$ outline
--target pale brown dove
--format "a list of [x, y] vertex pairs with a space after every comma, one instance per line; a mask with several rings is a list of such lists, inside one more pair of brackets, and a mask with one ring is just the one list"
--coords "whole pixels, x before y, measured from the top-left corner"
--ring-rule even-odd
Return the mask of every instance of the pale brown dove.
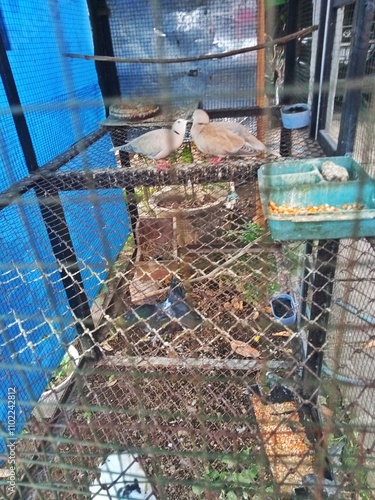
[[197, 147], [203, 153], [214, 156], [221, 158], [227, 156], [241, 156], [252, 155], [256, 152], [263, 152], [267, 151], [266, 146], [249, 132], [246, 127], [239, 123], [235, 122], [210, 122], [208, 114], [204, 110], [198, 109], [193, 112], [193, 123], [191, 131], [191, 136]]
[[[147, 132], [144, 134], [121, 146], [112, 148], [111, 151], [125, 151], [131, 154], [139, 154], [154, 160], [162, 160], [168, 157], [171, 153], [179, 148], [183, 142], [186, 130], [187, 120], [183, 119], [178, 119], [173, 124], [171, 129], [163, 128]], [[158, 168], [162, 169], [166, 168], [166, 161], [159, 163]]]

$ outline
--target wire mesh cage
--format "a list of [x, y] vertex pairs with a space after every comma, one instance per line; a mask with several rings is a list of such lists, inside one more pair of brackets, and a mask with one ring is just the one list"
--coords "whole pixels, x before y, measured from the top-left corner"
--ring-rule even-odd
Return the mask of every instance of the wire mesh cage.
[[[374, 2], [317, 2], [288, 0], [194, 1], [155, 0], [59, 1], [39, 2], [18, 0], [0, 5], [1, 141], [0, 194], [0, 391], [0, 490], [2, 499], [70, 499], [91, 498], [196, 499], [373, 498], [375, 488], [374, 437], [374, 200], [372, 67]], [[281, 119], [288, 110], [291, 118], [303, 111], [308, 122], [291, 126]]]

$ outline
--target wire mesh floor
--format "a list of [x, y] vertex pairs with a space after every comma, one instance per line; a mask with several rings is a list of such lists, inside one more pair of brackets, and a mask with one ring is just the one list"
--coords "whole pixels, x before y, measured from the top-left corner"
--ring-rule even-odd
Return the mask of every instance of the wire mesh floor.
[[[280, 487], [287, 485], [287, 497], [304, 484], [306, 472], [298, 472], [308, 453], [308, 447], [298, 461], [291, 464], [290, 457], [297, 451], [289, 448], [272, 460], [266, 445], [278, 439], [292, 442], [291, 435], [305, 436], [305, 430], [297, 422], [303, 403], [298, 397], [295, 409], [273, 410], [283, 415], [269, 437], [260, 424], [268, 425], [254, 416], [254, 386], [268, 392], [282, 381], [297, 392], [304, 358], [304, 330], [296, 326], [284, 327], [273, 319], [269, 298], [276, 292], [299, 291], [300, 272], [304, 257], [304, 242], [280, 245], [273, 242], [264, 229], [249, 238], [249, 229], [258, 216], [256, 181], [236, 186], [237, 199], [234, 206], [221, 205], [213, 212], [203, 212], [184, 222], [180, 235], [185, 244], [178, 244], [174, 272], [184, 284], [192, 308], [199, 313], [203, 322], [189, 329], [179, 321], [170, 321], [160, 329], [146, 328], [143, 322], [127, 323], [125, 314], [133, 308], [131, 290], [137, 261], [132, 258], [134, 246], [128, 242], [96, 302], [103, 358], [95, 364], [77, 371], [74, 391], [53, 421], [43, 419], [38, 406], [18, 447], [21, 468], [29, 466], [22, 498], [91, 498], [89, 487], [98, 475], [98, 464], [112, 451], [138, 453], [147, 476], [154, 486], [158, 498], [254, 498], [265, 499], [286, 495]], [[304, 131], [293, 131], [292, 157], [321, 156], [321, 152]], [[340, 480], [339, 498], [352, 498], [354, 487], [349, 473], [344, 473]], [[139, 207], [143, 218], [150, 217], [150, 191], [143, 191]], [[157, 295], [159, 301], [167, 299], [169, 275]], [[106, 497], [108, 488], [104, 484], [102, 496]], [[274, 129], [270, 137], [276, 141], [277, 133]], [[283, 472], [274, 469], [277, 461]], [[229, 184], [220, 187], [230, 190]]]

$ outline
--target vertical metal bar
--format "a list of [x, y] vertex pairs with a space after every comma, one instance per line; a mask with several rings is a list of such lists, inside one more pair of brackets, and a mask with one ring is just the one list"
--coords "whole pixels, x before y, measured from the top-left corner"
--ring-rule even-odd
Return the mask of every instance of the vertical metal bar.
[[[327, 111], [329, 92], [330, 73], [332, 62], [332, 54], [334, 42], [337, 13], [337, 9], [331, 8], [331, 2], [322, 2], [321, 5], [317, 46], [317, 54], [314, 78], [314, 84], [312, 102], [312, 107], [310, 131], [310, 136], [315, 139], [317, 135], [317, 130], [323, 129], [325, 126]], [[326, 54], [323, 61], [321, 57], [322, 54]]]
[[[108, 8], [106, 0], [87, 0], [93, 36], [95, 54], [109, 56], [114, 56], [110, 25], [109, 21], [110, 9]], [[121, 94], [119, 81], [117, 72], [116, 63], [95, 61], [96, 68], [98, 75], [99, 83], [105, 104], [107, 112], [110, 104], [110, 100], [120, 96]]]
[[[295, 39], [288, 42], [285, 47], [285, 66], [284, 85], [288, 90], [285, 96], [284, 104], [288, 104], [291, 99], [290, 89], [291, 89], [295, 82], [296, 57], [297, 49], [297, 40]], [[299, 8], [300, 1], [296, 0], [289, 0], [288, 5], [286, 33], [287, 35], [296, 32], [298, 28]]]
[[[106, 0], [87, 0], [89, 10], [94, 42], [95, 54], [100, 55], [114, 56], [114, 53], [109, 20], [110, 10], [107, 5]], [[102, 62], [98, 61], [95, 62], [102, 94], [105, 102], [107, 113], [110, 103], [110, 101], [121, 95], [121, 90], [115, 63]], [[135, 243], [136, 245], [136, 225], [138, 218], [138, 210], [136, 200], [135, 191], [133, 187], [128, 187], [125, 191], [129, 216]], [[112, 143], [115, 147], [119, 146], [127, 142], [127, 131], [125, 127], [120, 129], [116, 129], [116, 133], [111, 132]], [[129, 154], [125, 152], [120, 152], [120, 156], [121, 166], [125, 168], [130, 166]]]
[[[96, 359], [100, 352], [89, 335], [79, 335], [84, 333], [83, 322], [92, 332], [93, 326], [91, 314], [79, 269], [68, 226], [58, 194], [55, 190], [45, 187], [44, 190], [40, 184], [35, 190], [40, 206], [42, 217], [47, 230], [54, 255], [59, 264], [59, 269], [70, 306], [74, 314], [79, 320], [76, 325], [83, 350], [87, 356]], [[35, 172], [38, 168], [36, 155], [27, 123], [21, 104], [16, 84], [1, 35], [0, 37], [0, 74], [11, 110], [15, 126], [28, 171]], [[52, 198], [54, 200], [52, 204], [50, 202]]]
[[[129, 215], [134, 240], [135, 248], [137, 244], [136, 230], [136, 226], [139, 216], [138, 207], [137, 205], [135, 191], [134, 187], [125, 187], [126, 203]], [[128, 136], [126, 127], [122, 127], [117, 129], [116, 128], [116, 133], [111, 132], [111, 138], [115, 148], [127, 142], [127, 136]], [[121, 166], [124, 168], [130, 167], [130, 158], [128, 153], [124, 151], [119, 151]]]
[[31, 138], [25, 116], [21, 108], [20, 99], [7, 54], [2, 36], [0, 36], [0, 74], [8, 101], [11, 108], [12, 116], [24, 156], [26, 165], [28, 172], [35, 172], [38, 168], [37, 161]]
[[95, 341], [91, 336], [95, 329], [86, 293], [83, 285], [83, 281], [74, 250], [73, 244], [59, 195], [57, 191], [45, 186], [41, 183], [35, 190], [38, 198], [40, 208], [42, 215], [56, 260], [59, 264], [59, 271], [73, 315], [77, 320], [75, 325], [77, 330], [82, 350], [86, 358], [97, 359], [100, 357], [100, 349], [95, 345]]
[[[257, 51], [257, 100], [256, 105], [263, 109], [265, 105], [265, 85], [266, 63], [266, 49]], [[264, 43], [266, 39], [265, 38], [266, 31], [265, 22], [265, 4], [264, 0], [258, 0], [258, 16], [257, 39], [259, 44]], [[266, 141], [265, 132], [265, 118], [262, 114], [257, 117], [257, 138], [264, 143]]]
[[[292, 99], [291, 89], [293, 88], [295, 81], [296, 57], [296, 39], [286, 43], [285, 51], [284, 89], [282, 93], [281, 102], [283, 105], [291, 103]], [[288, 5], [287, 19], [286, 34], [290, 34], [297, 31], [298, 24], [299, 2], [298, 0], [289, 0]], [[280, 156], [290, 156], [292, 148], [292, 130], [281, 127], [280, 148]]]
[[317, 400], [323, 357], [323, 348], [326, 338], [327, 327], [329, 319], [329, 310], [332, 298], [333, 282], [335, 274], [336, 265], [339, 246], [339, 240], [320, 240], [318, 244], [317, 258], [313, 283], [313, 290], [310, 320], [308, 328], [308, 336], [307, 357], [303, 372], [303, 392], [304, 398], [315, 404]]
[[347, 71], [346, 79], [349, 84], [344, 96], [343, 105], [343, 111], [341, 116], [339, 137], [338, 142], [338, 154], [343, 155], [353, 153], [358, 120], [362, 99], [362, 80], [365, 74], [367, 54], [369, 46], [375, 10], [375, 0], [356, 0], [352, 30], [352, 42]]
[[292, 147], [292, 130], [290, 129], [286, 129], [283, 127], [281, 128], [280, 139], [280, 155], [284, 157], [290, 156], [291, 155]]
[[305, 263], [303, 273], [301, 292], [301, 302], [302, 300], [301, 306], [300, 313], [302, 317], [306, 317], [307, 299], [308, 294], [309, 286], [311, 271], [306, 266], [306, 255], [312, 255], [312, 250], [313, 246], [311, 241], [307, 241], [305, 245]]

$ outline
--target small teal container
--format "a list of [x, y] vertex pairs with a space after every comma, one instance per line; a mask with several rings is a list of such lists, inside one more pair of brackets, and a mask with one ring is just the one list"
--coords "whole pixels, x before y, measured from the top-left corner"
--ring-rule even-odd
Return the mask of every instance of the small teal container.
[[[258, 180], [262, 209], [268, 225], [272, 238], [276, 241], [308, 240], [350, 238], [375, 237], [375, 179], [368, 174], [361, 165], [349, 157], [328, 157], [312, 159], [282, 161], [265, 164], [258, 170]], [[328, 181], [323, 178], [321, 170], [324, 162], [329, 160], [345, 168], [349, 174], [348, 182]], [[286, 213], [282, 214], [273, 212], [270, 207], [270, 201], [277, 206], [286, 206], [297, 209], [312, 206], [329, 205], [338, 209], [332, 212], [321, 212], [302, 214]], [[344, 209], [348, 205], [353, 205], [354, 209]]]
[[294, 300], [292, 296], [284, 293], [279, 293], [281, 294], [276, 294], [271, 298], [270, 303], [272, 310], [273, 315], [276, 320], [280, 322], [285, 326], [289, 326], [293, 325], [296, 321], [297, 316], [296, 313], [296, 305]]
[[281, 115], [283, 127], [287, 129], [297, 129], [305, 127], [310, 124], [311, 116], [311, 112], [310, 105], [303, 103], [298, 103], [296, 104], [286, 105], [281, 108]]

